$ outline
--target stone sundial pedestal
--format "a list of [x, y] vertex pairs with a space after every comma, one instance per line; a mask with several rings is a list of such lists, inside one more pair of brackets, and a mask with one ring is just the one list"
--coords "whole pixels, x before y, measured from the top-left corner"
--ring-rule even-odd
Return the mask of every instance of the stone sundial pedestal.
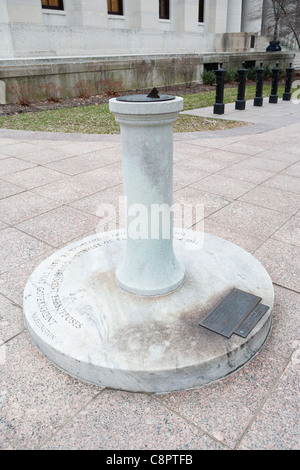
[[[238, 369], [258, 353], [267, 339], [271, 327], [274, 292], [271, 280], [263, 266], [251, 255], [236, 245], [209, 234], [173, 227], [172, 212], [167, 210], [172, 206], [173, 182], [173, 124], [183, 107], [183, 100], [178, 97], [153, 95], [110, 99], [110, 107], [121, 127], [124, 193], [127, 201], [127, 229], [96, 234], [66, 246], [41, 263], [29, 278], [24, 293], [24, 320], [28, 333], [40, 352], [62, 370], [75, 377], [96, 385], [137, 392], [168, 392], [199, 387], [224, 377]], [[244, 302], [234, 305], [242, 291], [264, 309], [263, 314], [254, 309], [250, 317], [238, 311], [236, 318], [234, 309], [245, 308]], [[223, 310], [219, 311], [225, 297], [228, 301]], [[214, 330], [215, 317], [218, 322]]]

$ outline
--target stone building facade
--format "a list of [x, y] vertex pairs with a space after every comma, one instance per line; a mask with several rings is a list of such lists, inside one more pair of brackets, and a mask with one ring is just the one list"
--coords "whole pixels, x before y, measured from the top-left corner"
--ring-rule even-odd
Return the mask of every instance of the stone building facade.
[[117, 82], [120, 89], [130, 89], [185, 82], [186, 80], [199, 82], [204, 68], [215, 68], [219, 61], [229, 68], [239, 67], [244, 59], [250, 67], [262, 60], [268, 62], [278, 60], [283, 67], [292, 57], [288, 53], [275, 57], [265, 56], [266, 40], [261, 36], [262, 18], [251, 20], [252, 9], [263, 12], [264, 0], [0, 0], [0, 79], [2, 101], [10, 102], [15, 100], [13, 89], [32, 90], [35, 99], [45, 98], [44, 90], [62, 90], [63, 96], [78, 96], [78, 85], [98, 84], [96, 92], [102, 92], [101, 84]]
[[[101, 55], [114, 54], [186, 53], [195, 53], [223, 51], [225, 46], [227, 51], [250, 50], [251, 42], [251, 33], [261, 33], [261, 21], [250, 21], [248, 13], [255, 3], [257, 9], [262, 10], [263, 0], [0, 0], [0, 58]], [[256, 46], [252, 40], [252, 49]]]

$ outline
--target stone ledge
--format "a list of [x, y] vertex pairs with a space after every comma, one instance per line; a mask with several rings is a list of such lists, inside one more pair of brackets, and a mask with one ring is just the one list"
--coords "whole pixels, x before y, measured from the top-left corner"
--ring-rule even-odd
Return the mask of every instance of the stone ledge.
[[[22, 87], [31, 87], [33, 96], [31, 100], [47, 99], [40, 87], [52, 83], [62, 88], [62, 97], [72, 97], [79, 96], [75, 86], [79, 82], [116, 81], [120, 82], [120, 90], [142, 88], [165, 85], [167, 74], [174, 84], [184, 84], [183, 68], [179, 61], [183, 58], [188, 58], [193, 71], [192, 82], [201, 83], [201, 76], [205, 64], [223, 62], [225, 68], [239, 68], [243, 60], [261, 62], [272, 65], [277, 62], [283, 67], [293, 60], [295, 53], [283, 52], [277, 53], [255, 52], [185, 54], [131, 54], [119, 56], [115, 55], [61, 57], [27, 58], [4, 59], [0, 66], [0, 79], [5, 82], [8, 90], [12, 85]], [[8, 91], [6, 98], [7, 103], [14, 103], [15, 97]]]

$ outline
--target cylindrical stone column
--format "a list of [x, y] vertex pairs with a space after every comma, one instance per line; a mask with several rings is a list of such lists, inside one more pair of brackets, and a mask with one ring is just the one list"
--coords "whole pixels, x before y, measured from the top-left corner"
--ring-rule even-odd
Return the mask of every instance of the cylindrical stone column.
[[179, 111], [183, 109], [183, 99], [178, 97], [165, 101], [150, 101], [144, 96], [146, 101], [122, 101], [122, 98], [115, 98], [110, 100], [110, 108], [121, 128], [124, 194], [127, 205], [127, 239], [125, 256], [121, 265], [116, 268], [116, 282], [122, 288], [137, 295], [150, 296], [166, 294], [176, 290], [184, 281], [184, 269], [175, 256], [173, 248], [173, 219], [172, 214], [173, 192], [173, 124], [177, 119]]

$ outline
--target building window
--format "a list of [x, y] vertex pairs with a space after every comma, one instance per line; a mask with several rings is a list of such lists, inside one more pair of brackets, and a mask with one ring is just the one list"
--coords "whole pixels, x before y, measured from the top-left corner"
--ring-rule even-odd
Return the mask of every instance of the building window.
[[159, 18], [162, 19], [170, 19], [170, 11], [169, 0], [159, 0]]
[[64, 10], [63, 1], [64, 0], [42, 0], [42, 8], [50, 9], [63, 10]]
[[107, 0], [107, 6], [108, 14], [119, 15], [123, 15], [123, 0]]
[[198, 17], [198, 21], [199, 23], [203, 23], [204, 21], [204, 6], [205, 0], [199, 0], [199, 4]]

